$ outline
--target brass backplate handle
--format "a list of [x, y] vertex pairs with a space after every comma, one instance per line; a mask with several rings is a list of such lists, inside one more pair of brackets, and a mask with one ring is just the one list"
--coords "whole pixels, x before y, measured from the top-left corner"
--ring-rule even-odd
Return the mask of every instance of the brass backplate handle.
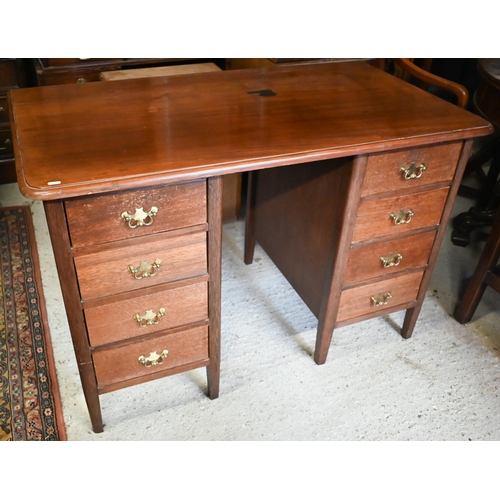
[[137, 313], [133, 317], [138, 323], [142, 327], [150, 326], [159, 324], [161, 320], [165, 313], [165, 308], [160, 308], [158, 312], [154, 313], [152, 309], [146, 311], [145, 315], [142, 316]]
[[151, 367], [156, 366], [162, 364], [167, 357], [169, 351], [165, 349], [159, 355], [156, 351], [150, 353], [148, 357], [143, 356], [139, 356], [138, 361], [143, 365], [147, 367]]
[[371, 301], [372, 305], [377, 306], [386, 305], [388, 302], [392, 297], [392, 293], [390, 292], [384, 292], [386, 293], [381, 293], [375, 296], [371, 296]]
[[121, 218], [125, 220], [129, 227], [133, 229], [139, 227], [152, 225], [154, 218], [158, 212], [158, 208], [153, 206], [149, 211], [145, 212], [143, 208], [144, 207], [136, 208], [135, 212], [132, 216], [126, 211], [121, 214]]
[[392, 253], [389, 253], [388, 255], [384, 257], [380, 257], [380, 261], [383, 267], [386, 268], [394, 267], [399, 265], [403, 257], [400, 253], [396, 254]]
[[148, 277], [151, 277], [156, 275], [161, 265], [161, 259], [156, 259], [151, 265], [145, 260], [141, 261], [140, 265], [137, 267], [132, 266], [134, 265], [129, 265], [128, 268], [129, 271], [135, 279], [140, 279]]
[[395, 225], [408, 224], [411, 220], [414, 215], [414, 213], [412, 209], [406, 210], [406, 211], [403, 209], [399, 210], [397, 214], [393, 213], [390, 214], [390, 218], [394, 224]]
[[415, 163], [411, 163], [409, 167], [404, 167], [406, 166], [401, 167], [401, 173], [405, 180], [415, 179], [419, 179], [422, 175], [426, 168], [425, 164], [423, 163], [417, 166]]

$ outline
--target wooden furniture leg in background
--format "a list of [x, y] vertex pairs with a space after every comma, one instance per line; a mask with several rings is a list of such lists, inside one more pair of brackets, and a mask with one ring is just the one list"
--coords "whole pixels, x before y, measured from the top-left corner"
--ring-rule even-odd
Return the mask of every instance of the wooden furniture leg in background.
[[500, 210], [495, 217], [492, 229], [479, 260], [475, 270], [465, 291], [457, 306], [454, 316], [456, 320], [463, 324], [470, 321], [485, 291], [487, 286], [491, 286], [496, 292], [500, 293], [500, 277], [494, 271], [500, 256]]
[[255, 244], [255, 206], [256, 186], [258, 171], [248, 172], [247, 197], [246, 203], [245, 222], [244, 256], [244, 263], [248, 265], [252, 263], [254, 254]]

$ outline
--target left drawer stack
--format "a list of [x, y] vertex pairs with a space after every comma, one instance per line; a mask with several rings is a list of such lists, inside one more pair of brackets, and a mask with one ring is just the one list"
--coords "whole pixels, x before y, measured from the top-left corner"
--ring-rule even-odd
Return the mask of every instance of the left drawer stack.
[[188, 183], [70, 199], [65, 201], [65, 209], [81, 302], [97, 387], [100, 394], [164, 376], [209, 365], [209, 315], [208, 298], [209, 278], [207, 260], [207, 188], [205, 180]]

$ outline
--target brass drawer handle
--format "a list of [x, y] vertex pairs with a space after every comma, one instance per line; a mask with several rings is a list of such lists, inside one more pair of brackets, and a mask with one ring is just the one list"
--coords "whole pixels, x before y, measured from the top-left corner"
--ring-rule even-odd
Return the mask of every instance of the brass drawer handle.
[[127, 212], [123, 212], [120, 217], [125, 220], [129, 227], [133, 229], [137, 227], [148, 226], [153, 223], [153, 218], [158, 214], [158, 208], [153, 206], [149, 211], [145, 212], [142, 207], [140, 208], [136, 208], [135, 212], [132, 216]]
[[411, 220], [414, 215], [413, 209], [408, 209], [410, 210], [406, 211], [402, 209], [396, 214], [392, 213], [390, 214], [390, 218], [394, 224], [395, 225], [408, 224]]
[[143, 356], [139, 356], [138, 361], [143, 365], [149, 368], [149, 367], [156, 366], [162, 364], [167, 357], [169, 351], [165, 349], [159, 355], [156, 351], [150, 353], [148, 357]]
[[393, 297], [391, 292], [385, 292], [387, 293], [383, 293], [376, 295], [378, 296], [371, 296], [371, 300], [372, 304], [373, 305], [377, 307], [382, 305], [386, 305], [391, 298]]
[[133, 317], [141, 327], [143, 327], [160, 324], [161, 319], [165, 313], [165, 308], [160, 308], [158, 312], [154, 314], [153, 310], [147, 310], [144, 316], [137, 314]]
[[426, 169], [425, 163], [421, 163], [418, 167], [415, 163], [411, 163], [409, 167], [407, 167], [407, 168], [403, 166], [400, 170], [405, 180], [415, 179], [419, 179], [422, 175], [423, 173]]
[[142, 261], [138, 267], [134, 267], [133, 265], [129, 265], [128, 269], [134, 278], [138, 280], [144, 278], [151, 277], [156, 275], [161, 265], [161, 259], [157, 259], [150, 265], [146, 260]]
[[388, 268], [398, 266], [403, 258], [402, 254], [398, 253], [398, 254], [389, 253], [386, 257], [380, 257], [380, 261], [384, 268]]

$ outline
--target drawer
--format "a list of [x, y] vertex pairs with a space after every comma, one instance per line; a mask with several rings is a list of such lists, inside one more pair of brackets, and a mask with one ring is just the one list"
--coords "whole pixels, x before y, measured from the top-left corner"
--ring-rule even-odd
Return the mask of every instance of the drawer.
[[15, 161], [13, 157], [9, 159], [0, 159], [0, 183], [13, 183], [17, 181], [15, 166]]
[[5, 127], [9, 127], [9, 123], [10, 117], [9, 119], [8, 102], [7, 97], [3, 95], [0, 95], [0, 125], [5, 125]]
[[0, 157], [12, 157], [14, 153], [13, 152], [12, 136], [11, 133], [10, 128], [2, 128], [0, 131]]
[[[84, 309], [90, 343], [94, 347], [182, 326], [208, 319], [208, 282], [202, 282], [117, 302], [95, 307]], [[148, 316], [147, 311], [152, 311]]]
[[348, 284], [393, 273], [420, 266], [427, 265], [436, 233], [432, 231], [421, 234], [407, 236], [400, 238], [362, 246], [350, 249], [344, 284]]
[[[61, 66], [63, 67], [51, 67], [50, 69], [41, 71], [38, 74], [38, 83], [42, 86], [60, 85], [75, 84], [83, 84], [89, 82], [98, 82], [100, 74], [104, 69], [98, 66], [93, 68], [67, 67]], [[113, 67], [109, 67], [109, 70], [115, 70], [120, 68], [118, 65]]]
[[[375, 193], [398, 190], [408, 188], [413, 189], [420, 186], [446, 181], [450, 182], [454, 175], [461, 149], [461, 143], [454, 143], [420, 148], [414, 148], [388, 153], [373, 154], [369, 156], [364, 182], [362, 188], [362, 197]], [[421, 170], [421, 165], [425, 165], [425, 170]]]
[[[156, 336], [152, 338], [147, 337], [122, 346], [93, 351], [93, 360], [98, 386], [102, 388], [116, 383], [123, 382], [197, 362], [208, 362], [208, 326], [204, 325], [179, 332]], [[159, 360], [159, 364], [148, 366], [141, 363], [139, 357], [149, 358], [152, 352], [160, 355], [165, 351], [169, 352], [163, 360]]]
[[2, 58], [0, 61], [0, 89], [4, 89], [15, 88], [19, 86], [19, 77], [18, 72], [19, 60], [12, 58]]
[[[178, 236], [170, 235], [166, 237], [169, 233], [142, 238], [132, 245], [126, 243], [122, 246], [98, 252], [75, 256], [74, 260], [80, 287], [81, 296], [84, 301], [94, 298], [103, 297], [197, 276], [206, 275], [207, 267], [206, 232], [199, 232], [191, 234]], [[143, 277], [139, 271], [137, 278], [129, 271], [129, 266], [138, 269], [144, 261], [144, 270], [150, 270], [150, 276]], [[159, 266], [154, 270], [153, 263], [159, 259]]]
[[[441, 189], [387, 198], [372, 200], [362, 200], [359, 206], [352, 241], [353, 243], [389, 235], [397, 235], [420, 228], [435, 226], [439, 224], [448, 194], [449, 188], [445, 187]], [[398, 223], [394, 221], [391, 214], [395, 216], [401, 214], [402, 221]], [[413, 216], [405, 216], [410, 210]]]
[[[414, 272], [383, 280], [368, 285], [364, 285], [342, 291], [337, 318], [337, 323], [360, 317], [366, 315], [376, 313], [383, 310], [408, 303], [416, 299], [423, 274], [423, 272]], [[387, 299], [387, 303], [378, 306], [373, 303], [372, 297], [382, 296], [389, 293], [392, 297]]]
[[[72, 244], [74, 248], [115, 241], [201, 224], [206, 224], [207, 219], [206, 198], [206, 181], [198, 181], [189, 183], [132, 191], [85, 197], [69, 200], [65, 202], [66, 211]], [[140, 217], [136, 210], [142, 208], [144, 213], [151, 211], [152, 207], [157, 207], [156, 215]], [[133, 217], [128, 223], [122, 216], [125, 212]], [[144, 225], [138, 225], [142, 219]]]

